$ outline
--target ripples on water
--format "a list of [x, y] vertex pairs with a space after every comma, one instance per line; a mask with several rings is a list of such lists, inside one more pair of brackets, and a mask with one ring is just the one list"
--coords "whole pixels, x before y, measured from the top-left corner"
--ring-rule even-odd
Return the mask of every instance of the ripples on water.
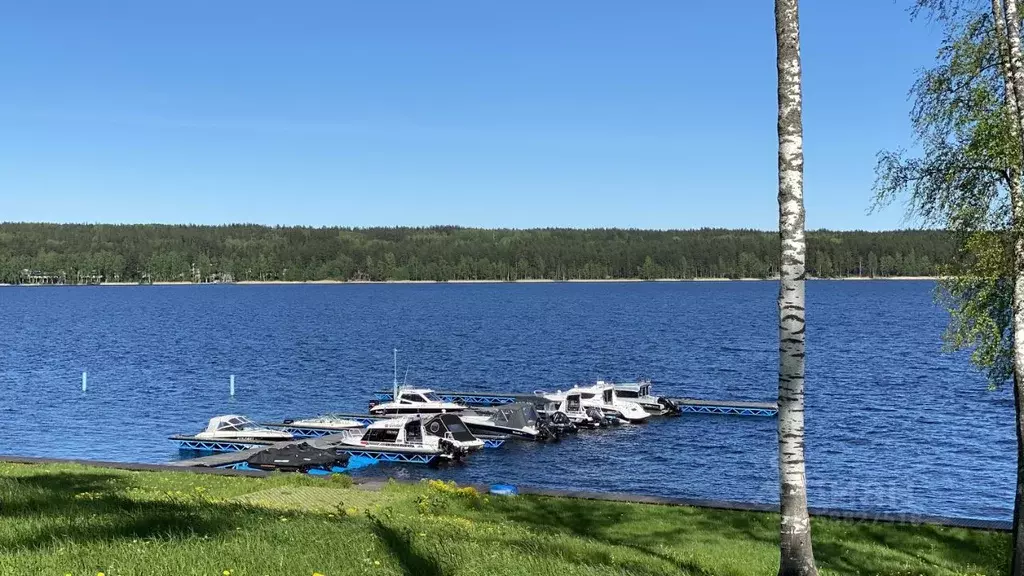
[[[776, 392], [776, 284], [771, 282], [713, 283], [263, 286], [2, 288], [0, 292], [0, 382], [6, 393], [0, 407], [0, 452], [25, 455], [161, 462], [179, 457], [166, 436], [201, 429], [212, 415], [237, 411], [263, 420], [308, 415], [329, 411], [364, 411], [373, 391], [391, 384], [391, 348], [399, 347], [401, 368], [411, 382], [438, 388], [528, 391], [560, 388], [595, 379], [653, 378], [658, 394], [727, 399], [771, 400]], [[1011, 515], [1014, 484], [1014, 435], [1009, 391], [988, 392], [984, 378], [969, 366], [966, 356], [940, 353], [946, 314], [934, 305], [931, 282], [809, 282], [807, 457], [812, 506], [1006, 519]], [[517, 444], [475, 455], [467, 465], [437, 470], [386, 464], [366, 473], [414, 477], [424, 474], [466, 481], [504, 481], [541, 486], [759, 502], [777, 502], [775, 419], [688, 416], [586, 435], [555, 445]], [[228, 375], [237, 374], [237, 398], [228, 398]], [[89, 392], [80, 393], [81, 371], [89, 371]]]

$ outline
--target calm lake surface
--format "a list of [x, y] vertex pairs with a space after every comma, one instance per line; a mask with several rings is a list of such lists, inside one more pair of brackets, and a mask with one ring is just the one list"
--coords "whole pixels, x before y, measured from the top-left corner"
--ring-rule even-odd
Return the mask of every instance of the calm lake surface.
[[[408, 382], [440, 389], [472, 389], [529, 392], [599, 379], [653, 378], [657, 394], [721, 399], [772, 400], [776, 392], [776, 282], [684, 283], [114, 287], [0, 288], [0, 453], [165, 463], [180, 456], [166, 436], [199, 431], [214, 414], [243, 413], [259, 420], [313, 415], [329, 411], [364, 411], [373, 391], [391, 386], [391, 348], [399, 348], [400, 375], [408, 368]], [[933, 282], [899, 281], [843, 282], [814, 281], [808, 284], [807, 453], [811, 506], [1009, 520], [1012, 510], [1015, 462], [1012, 402], [1009, 390], [988, 391], [983, 377], [969, 366], [966, 355], [943, 355], [940, 342], [947, 315], [933, 303]], [[553, 445], [516, 444], [475, 454], [466, 465], [437, 469], [383, 464], [364, 473], [410, 477], [429, 475], [459, 480], [755, 502], [777, 502], [776, 419], [686, 415], [644, 425], [590, 433]], [[237, 398], [228, 398], [229, 374], [237, 375]], [[83, 370], [89, 371], [89, 392], [80, 391]]]

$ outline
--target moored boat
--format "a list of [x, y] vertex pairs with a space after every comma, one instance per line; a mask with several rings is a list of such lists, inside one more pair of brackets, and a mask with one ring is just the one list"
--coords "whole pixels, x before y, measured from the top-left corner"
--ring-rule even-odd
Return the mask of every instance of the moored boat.
[[312, 470], [335, 471], [342, 470], [347, 466], [350, 456], [346, 453], [332, 449], [316, 447], [306, 442], [280, 447], [269, 447], [258, 452], [249, 457], [246, 462], [250, 468], [291, 472], [308, 472]]
[[560, 422], [563, 418], [575, 426], [587, 428], [594, 428], [609, 424], [601, 410], [583, 406], [581, 394], [577, 389], [567, 391], [559, 390], [553, 393], [541, 391], [535, 391], [536, 395], [543, 398], [547, 401], [543, 407], [541, 414], [549, 423]]
[[462, 405], [443, 401], [431, 389], [423, 388], [397, 388], [391, 401], [383, 402], [371, 402], [369, 412], [374, 415], [436, 414], [443, 413], [460, 413], [467, 408]]
[[678, 415], [682, 412], [679, 407], [668, 398], [651, 395], [651, 383], [648, 379], [630, 383], [617, 383], [613, 385], [616, 398], [637, 403], [642, 408], [653, 415]]
[[557, 440], [560, 433], [543, 422], [533, 404], [525, 403], [514, 403], [491, 408], [483, 408], [465, 411], [460, 414], [460, 418], [474, 434], [507, 434], [514, 437], [532, 440]]
[[572, 391], [578, 391], [584, 407], [593, 407], [598, 408], [604, 413], [632, 423], [641, 423], [651, 415], [635, 402], [618, 398], [614, 386], [604, 381], [599, 381], [592, 385], [581, 387], [574, 387]]
[[380, 420], [369, 425], [362, 434], [351, 432], [339, 440], [339, 447], [379, 452], [425, 455], [433, 455], [445, 459], [456, 460], [460, 459], [470, 452], [484, 447], [484, 442], [473, 435], [459, 417], [454, 414], [437, 414], [432, 416], [422, 415], [410, 415]]
[[241, 441], [251, 440], [258, 441], [271, 442], [293, 440], [293, 435], [287, 432], [258, 425], [247, 417], [238, 415], [225, 415], [212, 418], [209, 422], [206, 429], [193, 437], [198, 440]]
[[362, 422], [334, 415], [328, 414], [310, 418], [298, 419], [288, 419], [283, 421], [282, 425], [298, 428], [310, 428], [334, 430], [344, 430], [359, 429], [363, 428]]

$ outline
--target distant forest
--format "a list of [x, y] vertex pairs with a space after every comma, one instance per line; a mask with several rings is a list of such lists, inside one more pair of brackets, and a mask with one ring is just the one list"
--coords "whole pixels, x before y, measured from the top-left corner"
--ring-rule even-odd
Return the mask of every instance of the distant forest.
[[[479, 229], [443, 226], [423, 228], [321, 228], [244, 225], [208, 226], [178, 225], [85, 225], [0, 223], [0, 283], [47, 282], [71, 283], [156, 281], [327, 280], [450, 280], [726, 278], [768, 278], [777, 275], [779, 244], [777, 232], [716, 229], [658, 231], [627, 229]], [[865, 276], [870, 277], [934, 275], [955, 256], [953, 238], [943, 231], [837, 232], [823, 230], [808, 233], [808, 274], [817, 277]]]

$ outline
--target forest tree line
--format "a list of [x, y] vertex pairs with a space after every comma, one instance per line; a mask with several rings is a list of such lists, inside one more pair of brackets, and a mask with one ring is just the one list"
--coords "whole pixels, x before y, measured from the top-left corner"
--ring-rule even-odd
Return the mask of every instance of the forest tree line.
[[[207, 281], [211, 279], [312, 281], [319, 280], [459, 280], [725, 278], [769, 278], [777, 275], [779, 267], [778, 234], [766, 231], [714, 229], [656, 231], [631, 229], [481, 229], [441, 226], [420, 228], [322, 228], [245, 225], [204, 226], [190, 225], [105, 225], [0, 223], [0, 283], [23, 283], [32, 275], [60, 276], [64, 283], [80, 283], [90, 279], [106, 281]], [[808, 272], [815, 277], [934, 276], [954, 258], [954, 239], [944, 231], [916, 230], [878, 232], [821, 230], [808, 233]]]

